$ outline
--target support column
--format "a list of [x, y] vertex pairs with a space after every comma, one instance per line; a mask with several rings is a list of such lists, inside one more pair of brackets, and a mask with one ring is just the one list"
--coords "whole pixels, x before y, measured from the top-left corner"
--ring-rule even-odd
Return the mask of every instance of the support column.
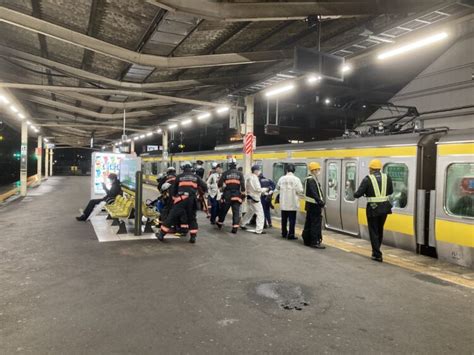
[[[252, 133], [253, 135], [254, 129], [254, 96], [250, 95], [245, 97], [245, 101], [246, 109], [244, 121], [245, 127], [245, 134]], [[245, 176], [249, 175], [251, 173], [251, 169], [253, 158], [253, 154], [252, 153], [248, 154], [244, 154], [244, 161], [243, 172]]]
[[27, 196], [27, 165], [28, 159], [27, 155], [28, 143], [28, 126], [25, 119], [23, 120], [21, 126], [21, 144], [20, 167], [20, 196]]
[[131, 155], [133, 153], [135, 153], [135, 144], [133, 139], [130, 143], [130, 151]]
[[162, 145], [163, 149], [162, 156], [163, 167], [163, 171], [167, 168], [169, 160], [169, 149], [168, 147], [169, 133], [167, 129], [163, 129], [162, 132]]
[[49, 149], [50, 156], [49, 158], [50, 162], [49, 160], [50, 165], [49, 168], [50, 169], [49, 172], [49, 176], [53, 176], [53, 165], [54, 157], [54, 153], [53, 149]]
[[45, 164], [44, 168], [45, 174], [45, 179], [47, 179], [49, 175], [49, 150], [47, 147], [45, 150]]
[[37, 156], [37, 172], [38, 184], [41, 184], [42, 174], [42, 166], [43, 142], [43, 138], [40, 134], [40, 136], [38, 136], [37, 150], [36, 154]]

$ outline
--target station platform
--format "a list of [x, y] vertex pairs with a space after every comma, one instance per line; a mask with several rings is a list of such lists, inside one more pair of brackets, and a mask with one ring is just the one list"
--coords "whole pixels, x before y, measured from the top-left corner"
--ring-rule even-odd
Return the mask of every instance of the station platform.
[[392, 248], [384, 247], [386, 263], [381, 264], [369, 260], [366, 241], [325, 231], [326, 250], [316, 250], [304, 247], [301, 242], [282, 240], [276, 227], [261, 237], [241, 230], [235, 237], [226, 229], [218, 232], [201, 214], [198, 242], [193, 245], [185, 238], [174, 238], [163, 244], [154, 239], [122, 240], [100, 243], [91, 222], [77, 222], [74, 218], [87, 202], [89, 195], [89, 177], [53, 177], [30, 191], [28, 197], [0, 206], [0, 339], [0, 353], [46, 353], [53, 354], [76, 353], [194, 353], [303, 353], [446, 353], [471, 354], [474, 350], [473, 332], [474, 328], [472, 271]]

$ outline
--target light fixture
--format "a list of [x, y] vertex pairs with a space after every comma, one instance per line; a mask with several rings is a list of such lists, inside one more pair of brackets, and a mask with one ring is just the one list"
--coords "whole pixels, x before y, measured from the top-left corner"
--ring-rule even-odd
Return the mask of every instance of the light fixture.
[[29, 121], [25, 122], [28, 124], [26, 125], [31, 125], [31, 122]]
[[33, 125], [31, 125], [31, 128], [34, 130], [37, 128]]
[[295, 86], [294, 84], [287, 84], [287, 85], [276, 88], [265, 93], [266, 98], [267, 97], [270, 97], [278, 95], [292, 90], [296, 87]]
[[133, 140], [130, 139], [127, 139], [125, 142], [129, 143]]
[[192, 119], [186, 119], [182, 121], [181, 120], [181, 125], [184, 126], [190, 125], [192, 123]]
[[148, 137], [153, 135], [153, 132], [149, 132], [145, 135]]
[[1, 101], [5, 104], [9, 104], [9, 100], [5, 97], [6, 96], [0, 95], [0, 101]]
[[331, 103], [331, 99], [330, 98], [326, 98], [324, 101], [325, 104], [328, 105]]
[[145, 138], [145, 134], [142, 134], [138, 137], [141, 139]]
[[203, 120], [208, 118], [212, 115], [208, 112], [204, 113], [203, 113], [197, 116], [198, 121], [199, 120]]
[[163, 133], [162, 132], [162, 130], [160, 127], [156, 132], [159, 134]]
[[229, 107], [228, 106], [224, 106], [219, 108], [215, 111], [219, 114], [225, 113], [229, 111]]
[[177, 128], [178, 126], [178, 124], [171, 124], [168, 126], [169, 127], [167, 128], [172, 130]]
[[362, 104], [362, 108], [366, 109], [364, 108], [368, 107], [364, 104], [363, 106]]
[[45, 141], [43, 142], [47, 142], [46, 143], [50, 141], [46, 138], [42, 139]]
[[136, 141], [140, 138], [137, 136], [136, 136], [132, 139], [135, 141]]
[[353, 68], [350, 64], [347, 63], [343, 65], [341, 69], [342, 73], [346, 73], [351, 72]]
[[10, 110], [16, 113], [20, 112], [19, 111], [14, 105], [11, 105], [10, 108]]
[[105, 150], [107, 148], [104, 146], [102, 146], [102, 150]]
[[18, 113], [18, 117], [21, 119], [25, 119], [26, 118], [24, 114], [20, 113]]
[[313, 75], [315, 74], [311, 75], [307, 78], [307, 83], [312, 84], [314, 84], [320, 81], [321, 79], [322, 81], [322, 77], [318, 75]]
[[417, 41], [411, 43], [382, 53], [377, 56], [378, 59], [381, 60], [385, 59], [401, 54], [423, 47], [441, 40], [445, 39], [448, 35], [445, 31], [440, 33], [436, 34]]

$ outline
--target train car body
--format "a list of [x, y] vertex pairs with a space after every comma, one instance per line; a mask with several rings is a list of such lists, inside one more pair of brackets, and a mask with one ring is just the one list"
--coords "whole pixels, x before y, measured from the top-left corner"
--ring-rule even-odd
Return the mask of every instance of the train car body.
[[[394, 186], [394, 192], [390, 198], [394, 212], [388, 217], [385, 227], [384, 244], [417, 252], [422, 252], [439, 248], [442, 258], [453, 262], [472, 267], [472, 238], [465, 234], [472, 232], [472, 220], [468, 217], [445, 215], [438, 217], [439, 195], [437, 187], [443, 186], [443, 177], [435, 172], [441, 168], [440, 163], [448, 164], [450, 157], [443, 155], [446, 151], [442, 147], [448, 144], [450, 134], [443, 131], [435, 131], [422, 134], [409, 134], [346, 139], [259, 147], [253, 155], [254, 163], [261, 165], [263, 174], [276, 182], [283, 175], [287, 164], [292, 163], [296, 168], [295, 175], [302, 180], [308, 175], [307, 164], [312, 161], [320, 162], [322, 168], [320, 178], [326, 200], [324, 219], [326, 228], [369, 240], [366, 213], [366, 198], [355, 199], [353, 195], [362, 180], [368, 173], [368, 165], [371, 159], [378, 158], [383, 162], [383, 171], [391, 176]], [[175, 154], [170, 163], [178, 169], [181, 161], [203, 160], [206, 176], [212, 162], [218, 162], [227, 167], [227, 158], [231, 156], [236, 158], [240, 165], [243, 161], [242, 151], [232, 150], [223, 152], [212, 151]], [[163, 170], [160, 156], [143, 157], [145, 180], [149, 183], [156, 183], [156, 174]], [[462, 244], [446, 242], [446, 222], [461, 225]], [[456, 258], [444, 257], [452, 252], [452, 243], [457, 251]], [[299, 218], [301, 222], [304, 217], [304, 202], [301, 202]], [[463, 161], [472, 162], [472, 151], [470, 158], [463, 156]], [[436, 143], [442, 138], [437, 150]], [[436, 208], [436, 223], [433, 216]], [[463, 180], [465, 185], [471, 181]], [[440, 237], [436, 234], [439, 229]]]

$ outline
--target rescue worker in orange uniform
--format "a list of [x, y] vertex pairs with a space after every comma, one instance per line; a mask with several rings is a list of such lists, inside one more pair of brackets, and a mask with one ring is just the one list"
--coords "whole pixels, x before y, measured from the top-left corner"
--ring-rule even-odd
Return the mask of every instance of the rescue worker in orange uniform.
[[189, 231], [190, 235], [190, 243], [195, 243], [197, 238], [198, 226], [196, 217], [197, 205], [197, 198], [198, 188], [207, 193], [207, 185], [200, 177], [193, 173], [192, 168], [192, 164], [189, 162], [183, 162], [182, 167], [183, 173], [179, 174], [171, 188], [171, 196], [173, 201], [173, 205], [165, 222], [161, 225], [161, 229], [157, 236], [160, 241], [163, 241], [166, 234], [171, 231], [171, 227], [179, 228], [183, 231]]
[[383, 241], [383, 237], [384, 225], [388, 215], [392, 213], [391, 210], [392, 206], [389, 200], [389, 195], [393, 194], [393, 186], [391, 178], [386, 174], [381, 172], [382, 166], [382, 162], [377, 159], [372, 159], [369, 164], [369, 175], [363, 179], [358, 189], [354, 194], [355, 199], [366, 195], [367, 202], [366, 211], [368, 227], [372, 248], [372, 260], [382, 262], [383, 260], [382, 253], [380, 249]]

